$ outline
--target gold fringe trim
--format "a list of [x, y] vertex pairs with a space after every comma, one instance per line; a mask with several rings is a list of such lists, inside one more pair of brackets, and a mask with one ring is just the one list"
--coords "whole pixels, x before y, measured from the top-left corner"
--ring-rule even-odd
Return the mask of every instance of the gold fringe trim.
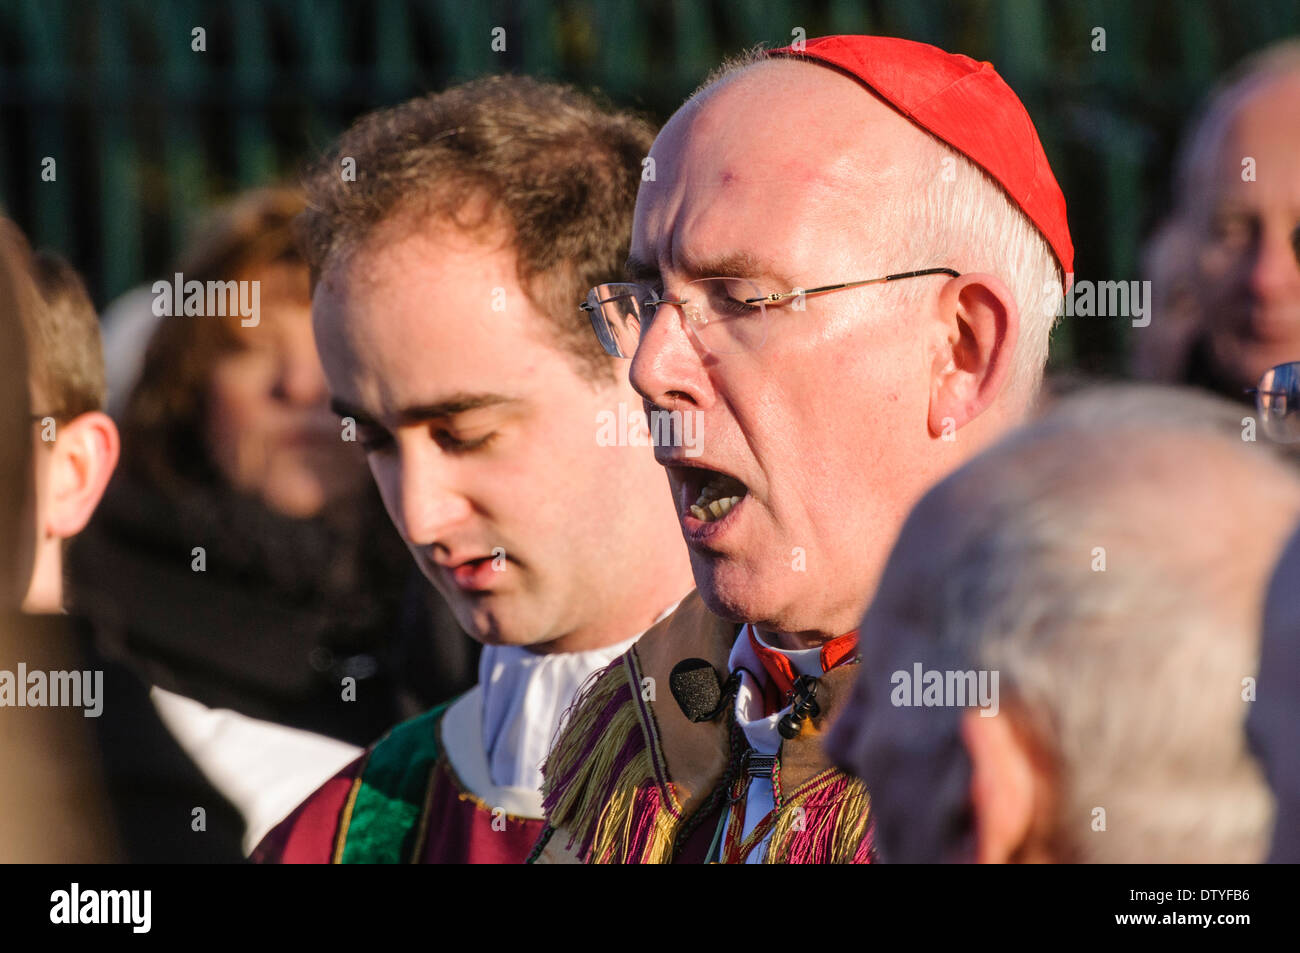
[[[547, 822], [562, 833], [572, 836], [576, 845], [591, 843], [584, 861], [598, 863], [625, 862], [666, 863], [671, 860], [675, 835], [680, 819], [672, 792], [658, 792], [665, 802], [655, 816], [649, 842], [636, 858], [625, 856], [633, 841], [638, 792], [656, 784], [650, 746], [642, 744], [633, 759], [615, 775], [615, 763], [629, 737], [642, 732], [636, 697], [628, 697], [596, 738], [596, 726], [621, 691], [639, 691], [641, 686], [632, 684], [624, 662], [608, 668], [575, 702], [566, 725], [549, 756], [544, 770], [543, 795], [549, 806]], [[556, 793], [555, 778], [570, 777], [567, 788]]]
[[597, 820], [591, 855], [594, 862], [605, 863], [623, 862], [653, 864], [664, 864], [672, 862], [674, 842], [681, 818], [661, 804], [653, 816], [651, 833], [637, 856], [627, 856], [634, 839], [633, 823], [637, 817], [637, 793], [653, 783], [649, 754], [642, 752], [623, 772]]
[[[826, 784], [834, 782], [841, 773], [836, 769], [830, 769], [822, 782], [812, 779], [783, 806], [774, 824], [764, 863], [786, 863], [795, 837], [821, 839], [825, 827], [831, 826], [829, 864], [851, 864], [868, 830], [870, 798], [865, 785], [856, 778], [850, 779], [844, 791], [831, 807], [822, 807], [815, 811], [798, 811], [802, 806]], [[803, 831], [795, 830], [795, 824], [802, 815], [805, 826]]]

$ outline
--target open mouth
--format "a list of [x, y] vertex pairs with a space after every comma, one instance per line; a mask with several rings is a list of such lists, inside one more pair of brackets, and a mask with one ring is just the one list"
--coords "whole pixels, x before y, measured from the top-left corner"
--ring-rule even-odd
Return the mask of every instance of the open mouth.
[[737, 479], [727, 474], [699, 468], [683, 468], [685, 478], [683, 482], [685, 500], [695, 500], [687, 506], [689, 513], [701, 522], [710, 523], [720, 520], [742, 501], [748, 493], [747, 487]]
[[506, 569], [506, 558], [503, 550], [492, 554], [466, 559], [453, 563], [444, 559], [430, 558], [426, 564], [430, 567], [426, 573], [432, 580], [434, 574], [454, 585], [458, 589], [467, 593], [480, 592], [499, 587]]

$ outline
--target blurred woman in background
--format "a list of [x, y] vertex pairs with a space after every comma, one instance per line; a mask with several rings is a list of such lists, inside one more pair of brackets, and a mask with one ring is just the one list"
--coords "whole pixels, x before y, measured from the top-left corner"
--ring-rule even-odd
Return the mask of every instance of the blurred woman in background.
[[[216, 214], [178, 266], [183, 282], [257, 282], [256, 316], [169, 313], [159, 321], [122, 419], [122, 463], [92, 523], [69, 552], [71, 607], [92, 621], [104, 650], [130, 662], [155, 688], [154, 701], [173, 734], [250, 823], [246, 839], [254, 844], [284, 798], [286, 813], [308, 791], [394, 723], [462, 691], [475, 680], [477, 645], [463, 635], [435, 593], [416, 573], [374, 490], [363, 456], [332, 413], [312, 334], [308, 269], [296, 251], [291, 222], [303, 206], [296, 192], [277, 188], [247, 194]], [[262, 731], [263, 722], [314, 733], [316, 738]]]

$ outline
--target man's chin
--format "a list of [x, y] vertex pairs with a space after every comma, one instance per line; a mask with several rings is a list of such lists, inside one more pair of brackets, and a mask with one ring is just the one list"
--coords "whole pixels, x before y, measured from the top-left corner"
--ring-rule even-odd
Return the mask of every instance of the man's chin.
[[537, 648], [546, 644], [551, 640], [547, 635], [534, 633], [520, 633], [493, 629], [479, 633], [471, 633], [472, 637], [483, 645], [503, 647], [510, 646], [525, 648]]
[[545, 643], [552, 637], [538, 627], [537, 611], [529, 611], [500, 596], [484, 595], [475, 600], [462, 596], [448, 600], [457, 622], [468, 635], [483, 645], [529, 647]]
[[[1256, 386], [1261, 376], [1270, 369], [1280, 364], [1300, 360], [1300, 339], [1294, 344], [1282, 344], [1272, 341], [1262, 341], [1251, 338], [1246, 340], [1234, 339], [1219, 343], [1212, 353], [1220, 377], [1233, 386], [1240, 385], [1243, 389]], [[1234, 392], [1231, 396], [1237, 399], [1245, 399], [1243, 395]]]
[[735, 622], [747, 622], [772, 618], [773, 608], [770, 587], [763, 585], [754, 575], [726, 560], [701, 558], [692, 553], [692, 567], [698, 591], [705, 604], [714, 615]]

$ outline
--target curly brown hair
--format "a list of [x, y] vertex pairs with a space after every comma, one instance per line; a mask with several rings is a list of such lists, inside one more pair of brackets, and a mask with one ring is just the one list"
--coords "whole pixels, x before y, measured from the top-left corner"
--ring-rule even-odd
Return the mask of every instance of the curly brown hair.
[[[550, 318], [560, 344], [577, 358], [582, 371], [592, 380], [610, 380], [614, 371], [577, 306], [591, 286], [622, 277], [643, 160], [652, 145], [654, 130], [644, 119], [613, 109], [570, 87], [519, 76], [495, 76], [473, 81], [368, 114], [356, 121], [313, 166], [305, 180], [308, 209], [300, 220], [300, 238], [314, 281], [340, 256], [350, 256], [379, 225], [407, 213], [422, 222], [439, 218], [467, 231], [506, 225], [516, 252], [520, 283], [533, 305]], [[354, 168], [355, 180], [343, 173]]]

